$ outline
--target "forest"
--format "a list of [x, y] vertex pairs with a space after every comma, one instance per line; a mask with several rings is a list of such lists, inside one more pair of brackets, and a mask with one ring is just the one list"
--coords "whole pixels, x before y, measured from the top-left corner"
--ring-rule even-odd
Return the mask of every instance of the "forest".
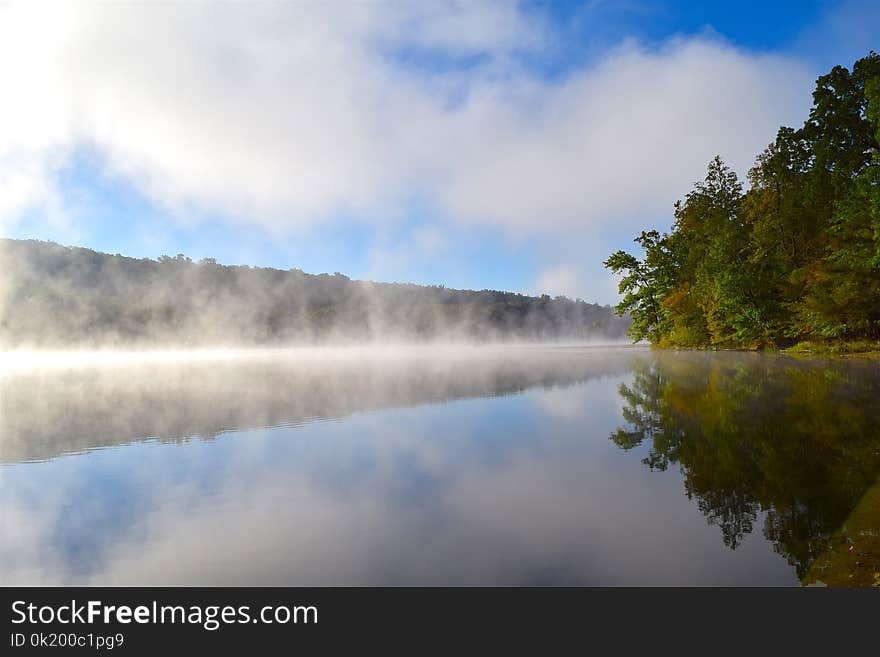
[[312, 275], [297, 269], [285, 270], [220, 264], [209, 258], [196, 262], [185, 256], [137, 259], [42, 241], [1, 239], [0, 244], [0, 343], [4, 348], [126, 346], [218, 346], [304, 344], [382, 340], [421, 341], [560, 340], [625, 339], [630, 319], [618, 317], [610, 307], [562, 297], [530, 296], [511, 292], [455, 290], [439, 286], [354, 281], [339, 273]]
[[800, 128], [780, 127], [775, 139], [758, 157], [748, 175], [748, 190], [719, 156], [710, 161], [705, 179], [675, 205], [671, 232], [643, 231], [634, 241], [642, 248], [642, 259], [622, 250], [612, 254], [603, 264], [620, 277], [618, 313], [628, 313], [632, 320], [631, 338], [670, 348], [781, 348], [801, 344], [875, 343], [880, 337], [880, 57], [873, 51], [849, 68], [837, 66], [817, 80], [809, 117]]

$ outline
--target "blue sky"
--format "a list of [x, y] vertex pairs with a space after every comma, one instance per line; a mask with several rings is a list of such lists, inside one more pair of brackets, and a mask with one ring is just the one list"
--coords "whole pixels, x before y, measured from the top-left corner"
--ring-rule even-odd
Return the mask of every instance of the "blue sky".
[[684, 195], [717, 152], [742, 175], [781, 124], [799, 123], [807, 115], [813, 79], [837, 63], [848, 65], [880, 44], [880, 5], [867, 2], [593, 2], [308, 4], [242, 6], [195, 4], [128, 8], [73, 3], [47, 16], [25, 4], [0, 7], [0, 81], [17, 92], [0, 112], [0, 232], [9, 237], [46, 239], [139, 257], [181, 253], [225, 262], [340, 273], [360, 278], [564, 294], [604, 303], [615, 302], [614, 284], [600, 262], [616, 248], [627, 248], [641, 227], [669, 227], [673, 200]]

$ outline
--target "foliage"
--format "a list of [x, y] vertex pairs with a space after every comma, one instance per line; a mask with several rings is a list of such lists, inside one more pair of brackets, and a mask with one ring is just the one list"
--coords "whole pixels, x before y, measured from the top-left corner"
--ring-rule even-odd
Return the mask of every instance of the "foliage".
[[644, 252], [643, 260], [619, 250], [604, 265], [621, 277], [619, 313], [631, 313], [631, 337], [670, 347], [743, 347], [786, 345], [802, 340], [880, 338], [880, 56], [872, 52], [849, 69], [839, 66], [818, 79], [809, 118], [800, 129], [781, 127], [774, 142], [759, 155], [749, 175], [750, 188], [745, 193], [735, 174], [716, 156], [709, 165], [707, 175], [676, 207], [672, 233], [644, 232], [635, 240]]

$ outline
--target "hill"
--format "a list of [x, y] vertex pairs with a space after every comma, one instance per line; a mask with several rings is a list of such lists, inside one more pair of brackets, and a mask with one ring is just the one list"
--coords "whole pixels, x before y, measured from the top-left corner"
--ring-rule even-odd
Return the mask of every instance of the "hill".
[[213, 258], [195, 262], [184, 256], [137, 259], [42, 241], [1, 239], [0, 244], [0, 343], [5, 347], [181, 346], [260, 345], [389, 339], [408, 340], [571, 340], [624, 338], [629, 325], [628, 319], [617, 317], [610, 307], [562, 297], [530, 296], [510, 292], [458, 290], [435, 286], [357, 281], [338, 273], [313, 275], [297, 269], [288, 270], [219, 264]]

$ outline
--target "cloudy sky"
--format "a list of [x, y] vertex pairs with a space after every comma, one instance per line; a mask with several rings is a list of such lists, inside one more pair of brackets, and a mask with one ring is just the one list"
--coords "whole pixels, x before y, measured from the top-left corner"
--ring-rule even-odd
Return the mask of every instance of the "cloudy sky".
[[311, 3], [0, 3], [0, 235], [44, 239], [141, 257], [182, 252], [196, 259], [210, 255], [223, 262], [345, 273], [352, 277], [560, 294], [608, 303], [616, 300], [615, 286], [600, 262], [646, 226], [669, 227], [673, 201], [686, 193], [717, 152], [743, 175], [781, 124], [799, 124], [808, 112], [814, 78], [839, 62], [846, 65], [880, 45], [880, 4], [873, 2], [708, 2], [636, 0], [542, 3], [413, 1], [361, 2], [335, 0]]

